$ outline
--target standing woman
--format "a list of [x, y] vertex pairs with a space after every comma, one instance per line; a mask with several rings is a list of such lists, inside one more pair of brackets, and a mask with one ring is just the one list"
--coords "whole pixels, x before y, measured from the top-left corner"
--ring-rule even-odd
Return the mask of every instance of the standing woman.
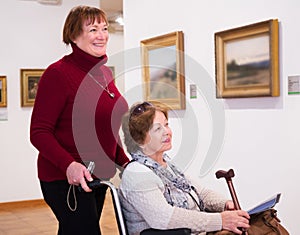
[[[105, 13], [97, 8], [86, 6], [79, 6], [72, 9], [67, 16], [63, 30], [63, 40], [66, 45], [71, 45], [72, 53], [51, 64], [45, 71], [40, 80], [31, 119], [30, 136], [31, 142], [39, 152], [38, 159], [38, 175], [44, 199], [51, 208], [59, 223], [58, 235], [96, 235], [101, 234], [99, 224], [107, 187], [103, 187], [93, 190], [88, 188], [86, 181], [91, 181], [95, 178], [110, 179], [116, 172], [116, 165], [123, 167], [127, 164], [129, 160], [123, 150], [118, 133], [121, 123], [121, 117], [128, 109], [127, 103], [114, 84], [112, 74], [109, 68], [105, 66], [107, 59], [106, 51], [108, 39], [108, 23]], [[93, 161], [97, 164], [92, 176], [83, 163], [85, 161]], [[79, 192], [76, 186], [81, 185], [85, 192]]]

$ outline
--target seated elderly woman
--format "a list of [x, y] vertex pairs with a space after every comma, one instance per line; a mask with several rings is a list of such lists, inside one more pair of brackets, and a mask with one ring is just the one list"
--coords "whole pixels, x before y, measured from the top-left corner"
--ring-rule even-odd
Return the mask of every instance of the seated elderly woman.
[[162, 108], [145, 102], [134, 105], [124, 117], [123, 122], [124, 141], [128, 151], [131, 155], [133, 159], [127, 166], [123, 173], [119, 189], [119, 196], [130, 235], [140, 234], [142, 231], [151, 229], [165, 229], [190, 228], [193, 234], [197, 234], [225, 229], [233, 232], [237, 234], [242, 234], [241, 228], [249, 228], [249, 216], [247, 212], [240, 210], [234, 210], [233, 202], [227, 199], [215, 192], [200, 185], [197, 179], [192, 178], [185, 174], [177, 167], [171, 163], [169, 157], [165, 152], [171, 149], [172, 145], [172, 132], [168, 124], [168, 118], [167, 111]]

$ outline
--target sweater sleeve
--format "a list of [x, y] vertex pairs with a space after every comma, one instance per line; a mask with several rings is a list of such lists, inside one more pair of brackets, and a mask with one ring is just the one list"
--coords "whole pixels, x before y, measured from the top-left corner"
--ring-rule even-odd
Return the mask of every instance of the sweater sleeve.
[[120, 189], [126, 201], [133, 206], [151, 228], [166, 229], [187, 227], [191, 228], [194, 232], [215, 231], [221, 229], [222, 225], [221, 217], [220, 213], [213, 213], [201, 212], [197, 210], [190, 210], [174, 207], [167, 203], [167, 202], [163, 195], [164, 186], [161, 180], [151, 170], [147, 169], [146, 172], [142, 172], [132, 171], [132, 166], [136, 163], [131, 163], [128, 168], [124, 172]]
[[196, 188], [199, 193], [201, 198], [203, 201], [206, 211], [216, 212], [220, 212], [224, 211], [225, 207], [226, 201], [230, 200], [224, 197], [224, 196], [217, 192], [202, 186], [201, 185], [199, 181], [195, 178], [187, 177], [191, 181], [192, 185]]
[[40, 80], [31, 119], [30, 136], [31, 143], [36, 147], [42, 157], [46, 158], [49, 161], [64, 172], [69, 165], [74, 159], [59, 143], [55, 135], [55, 129], [58, 125], [57, 122], [61, 113], [62, 113], [67, 101], [67, 86], [60, 73], [53, 68], [49, 67], [44, 73]]

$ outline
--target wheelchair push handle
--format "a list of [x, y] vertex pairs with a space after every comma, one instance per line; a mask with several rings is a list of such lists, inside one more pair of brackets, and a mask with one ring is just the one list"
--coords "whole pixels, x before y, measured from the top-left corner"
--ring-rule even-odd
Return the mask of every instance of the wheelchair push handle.
[[[88, 181], [86, 182], [88, 187], [93, 190], [94, 189], [100, 187], [102, 184], [101, 180], [97, 179], [94, 179], [94, 180], [90, 182]], [[78, 191], [80, 192], [84, 192], [84, 190], [80, 184], [78, 187]]]

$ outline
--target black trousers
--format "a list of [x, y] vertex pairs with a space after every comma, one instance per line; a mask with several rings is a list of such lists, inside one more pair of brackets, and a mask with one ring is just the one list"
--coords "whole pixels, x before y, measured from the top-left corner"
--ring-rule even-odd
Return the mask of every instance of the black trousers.
[[[75, 189], [75, 198], [73, 192], [73, 188], [71, 188], [68, 199], [67, 197], [70, 186], [67, 181], [60, 181], [46, 182], [40, 181], [42, 191], [44, 198], [46, 202], [50, 207], [55, 215], [59, 223], [58, 235], [101, 235], [99, 223], [104, 203], [107, 186], [103, 185], [104, 186], [93, 190], [94, 191], [89, 193], [83, 192], [79, 192], [76, 186]], [[76, 200], [77, 202], [77, 207], [75, 211], [71, 210], [68, 205], [68, 201], [71, 208], [75, 208]]]

